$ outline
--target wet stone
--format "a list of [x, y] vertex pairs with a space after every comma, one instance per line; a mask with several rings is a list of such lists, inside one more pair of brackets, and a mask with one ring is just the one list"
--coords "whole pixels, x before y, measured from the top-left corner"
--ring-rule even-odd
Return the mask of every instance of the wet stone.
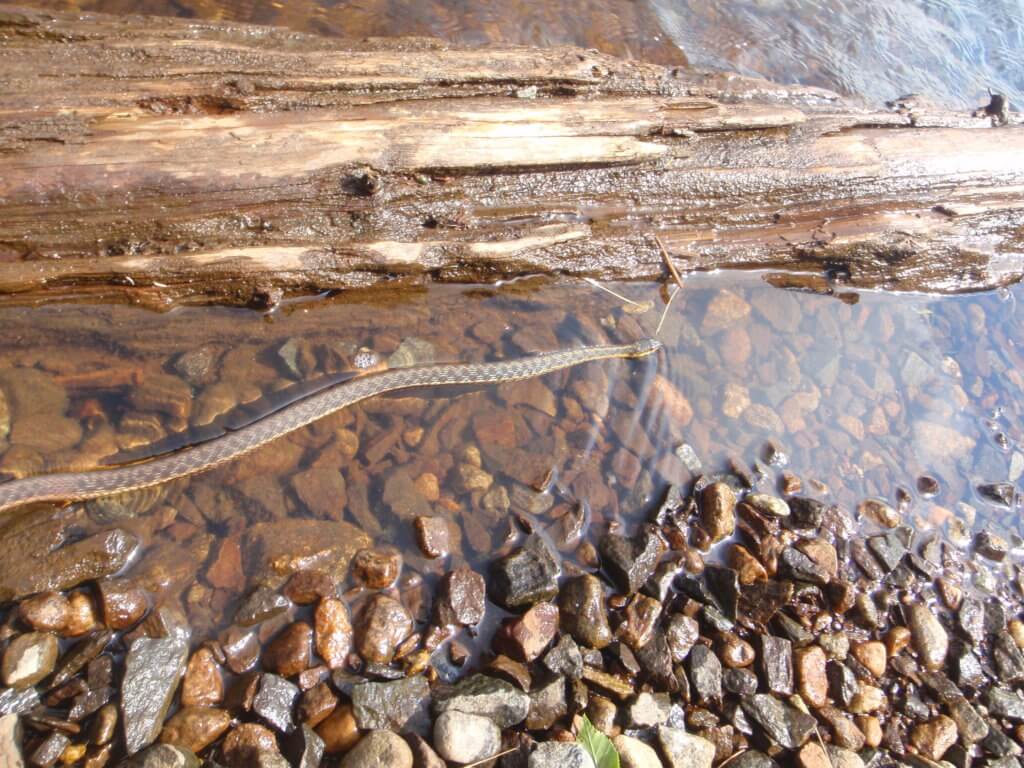
[[316, 733], [324, 742], [326, 753], [333, 755], [348, 752], [356, 743], [359, 739], [359, 730], [354, 718], [351, 705], [341, 703], [316, 726]]
[[40, 693], [34, 688], [30, 687], [24, 689], [8, 688], [0, 689], [0, 717], [12, 714], [20, 714], [29, 712], [40, 705]]
[[788, 578], [799, 581], [805, 581], [821, 585], [827, 584], [830, 580], [830, 573], [805, 554], [792, 546], [783, 551], [779, 564], [781, 574]]
[[434, 559], [446, 556], [451, 548], [449, 523], [444, 517], [419, 516], [415, 518], [414, 525], [418, 545], [424, 556]]
[[562, 634], [558, 642], [544, 655], [543, 664], [552, 674], [561, 675], [573, 680], [577, 680], [582, 676], [583, 666], [583, 658], [578, 646], [571, 636], [567, 634]]
[[626, 713], [630, 727], [636, 729], [649, 728], [665, 724], [670, 716], [671, 702], [667, 694], [652, 694], [648, 692], [642, 692], [627, 706]]
[[327, 683], [323, 682], [307, 690], [301, 695], [296, 714], [299, 720], [310, 727], [314, 728], [333, 712], [339, 700]]
[[707, 589], [716, 607], [720, 609], [726, 618], [733, 622], [736, 618], [740, 592], [738, 575], [735, 570], [712, 564], [708, 564], [705, 568], [704, 575]]
[[749, 505], [758, 512], [768, 517], [779, 518], [788, 518], [791, 514], [791, 510], [789, 505], [785, 500], [768, 494], [760, 493], [750, 493], [744, 499], [745, 503]]
[[698, 704], [705, 705], [720, 702], [722, 697], [722, 666], [717, 657], [706, 645], [696, 645], [691, 651], [687, 661], [690, 681]]
[[149, 603], [146, 594], [131, 581], [127, 579], [101, 579], [97, 584], [104, 625], [115, 630], [130, 628], [142, 619], [149, 607]]
[[160, 735], [160, 742], [177, 746], [195, 753], [200, 752], [226, 732], [231, 722], [231, 716], [226, 710], [206, 707], [184, 707], [176, 712], [164, 725]]
[[427, 705], [430, 698], [430, 690], [426, 680], [421, 675], [400, 680], [380, 683], [364, 683], [352, 686], [351, 697], [355, 722], [361, 730], [381, 729], [402, 732], [420, 731], [427, 722]]
[[787, 705], [767, 694], [757, 694], [747, 700], [743, 701], [741, 705], [745, 713], [762, 728], [771, 739], [786, 749], [797, 749], [806, 743], [816, 726], [815, 718]]
[[939, 669], [943, 664], [947, 655], [949, 645], [947, 633], [929, 607], [922, 604], [916, 603], [906, 607], [907, 618], [913, 644], [924, 666], [929, 669]]
[[264, 726], [253, 723], [243, 723], [234, 727], [225, 738], [221, 748], [224, 761], [228, 768], [247, 768], [254, 763], [259, 753], [263, 751], [276, 752], [278, 747], [276, 738], [273, 732]]
[[879, 499], [866, 499], [859, 504], [858, 509], [858, 514], [870, 520], [881, 527], [886, 528], [893, 528], [900, 524], [900, 516], [897, 510], [887, 503]]
[[520, 661], [531, 662], [537, 659], [554, 638], [559, 626], [559, 610], [553, 603], [541, 602], [530, 608], [523, 616], [507, 620], [503, 624], [496, 635], [494, 641], [495, 648]]
[[65, 628], [70, 616], [70, 604], [66, 597], [60, 593], [51, 591], [42, 593], [23, 600], [18, 607], [20, 618], [33, 629], [37, 631], [46, 631], [59, 632]]
[[254, 666], [259, 655], [260, 648], [255, 633], [243, 631], [237, 628], [230, 628], [220, 643], [224, 653], [227, 667], [235, 674], [240, 674], [249, 670]]
[[314, 641], [317, 652], [331, 670], [341, 668], [345, 663], [353, 644], [353, 630], [347, 606], [340, 600], [333, 598], [327, 598], [320, 601], [314, 613]]
[[993, 656], [1000, 681], [1006, 683], [1016, 683], [1024, 681], [1024, 656], [1009, 632], [1003, 631], [997, 635], [993, 644]]
[[51, 673], [55, 666], [58, 656], [58, 642], [56, 636], [47, 632], [31, 632], [16, 636], [4, 651], [0, 668], [4, 684], [13, 688], [22, 689], [33, 686]]
[[649, 531], [644, 531], [635, 537], [629, 538], [613, 533], [608, 533], [601, 537], [598, 547], [603, 568], [617, 588], [623, 593], [630, 594], [639, 591], [653, 572], [664, 549], [664, 545], [656, 535]]
[[705, 487], [701, 492], [700, 515], [701, 525], [713, 544], [732, 535], [735, 529], [735, 515], [736, 499], [735, 494], [730, 486], [722, 482], [714, 482]]
[[723, 672], [723, 686], [726, 691], [733, 693], [741, 697], [746, 697], [752, 695], [757, 692], [758, 684], [758, 679], [756, 674], [749, 669], [741, 668], [737, 669], [728, 669]]
[[789, 498], [788, 502], [791, 514], [791, 521], [796, 527], [803, 528], [818, 529], [821, 525], [824, 517], [825, 505], [820, 501], [807, 497], [796, 496]]
[[284, 733], [291, 732], [296, 727], [292, 714], [295, 703], [300, 694], [299, 688], [282, 677], [277, 675], [266, 673], [260, 676], [258, 691], [252, 702], [252, 711], [278, 731]]
[[957, 613], [956, 624], [959, 634], [976, 646], [981, 644], [985, 636], [984, 607], [980, 600], [969, 597], [963, 600]]
[[216, 661], [212, 652], [207, 647], [201, 647], [193, 654], [187, 665], [181, 691], [181, 702], [183, 706], [210, 706], [220, 703], [224, 696], [224, 686], [220, 668]]
[[141, 638], [134, 641], [126, 657], [124, 677], [121, 690], [122, 719], [127, 752], [132, 755], [155, 741], [186, 665], [188, 644], [177, 638]]
[[502, 680], [480, 674], [476, 674], [463, 680], [448, 690], [435, 692], [434, 701], [435, 715], [450, 710], [455, 710], [489, 717], [501, 728], [508, 728], [523, 721], [528, 714], [530, 701], [529, 696]]
[[235, 623], [243, 627], [252, 626], [272, 618], [288, 610], [291, 602], [285, 597], [272, 590], [265, 588], [260, 588], [247, 597], [240, 606], [234, 617]]
[[31, 764], [39, 768], [49, 768], [55, 764], [60, 758], [64, 751], [70, 745], [70, 739], [62, 733], [58, 732], [52, 732], [35, 750], [32, 754], [30, 760]]
[[351, 567], [352, 576], [355, 581], [371, 589], [385, 589], [394, 583], [400, 573], [402, 565], [402, 557], [399, 551], [390, 547], [385, 548], [363, 549], [356, 552], [352, 560]]
[[712, 742], [699, 736], [688, 733], [682, 729], [660, 726], [657, 733], [657, 739], [666, 763], [666, 768], [711, 768], [715, 755], [715, 748]]
[[433, 746], [439, 756], [445, 760], [456, 763], [468, 763], [482, 760], [500, 751], [501, 743], [501, 731], [489, 718], [453, 710], [443, 713], [436, 719], [433, 729]]
[[552, 727], [558, 720], [565, 716], [568, 710], [568, 704], [566, 696], [566, 679], [561, 677], [557, 677], [551, 681], [530, 693], [530, 706], [525, 725], [528, 730], [545, 730]]
[[265, 668], [286, 677], [290, 677], [298, 674], [309, 667], [311, 658], [310, 646], [314, 629], [304, 622], [296, 622], [289, 625], [276, 636], [272, 642], [268, 644], [264, 651], [262, 659]]
[[958, 737], [956, 723], [948, 717], [941, 715], [935, 719], [915, 726], [910, 735], [910, 741], [921, 755], [936, 761], [941, 760], [947, 751], [956, 741]]
[[554, 597], [558, 591], [558, 578], [561, 573], [561, 565], [558, 557], [542, 537], [536, 534], [528, 537], [522, 548], [498, 560], [493, 564], [489, 588], [491, 596], [500, 606], [510, 609], [527, 606]]
[[294, 732], [283, 744], [283, 752], [291, 768], [319, 768], [325, 749], [324, 741], [307, 725], [303, 725]]
[[361, 611], [355, 634], [356, 648], [360, 656], [367, 662], [383, 664], [390, 663], [399, 644], [411, 634], [413, 626], [412, 619], [405, 607], [399, 601], [382, 594], [376, 594], [368, 601]]
[[906, 552], [906, 548], [895, 532], [883, 535], [870, 537], [867, 541], [867, 546], [877, 559], [886, 574], [893, 571], [901, 562]]
[[613, 637], [608, 621], [602, 584], [597, 577], [586, 574], [568, 580], [563, 586], [558, 597], [561, 630], [570, 634], [579, 644], [593, 648], [602, 649], [610, 643]]
[[322, 599], [334, 597], [336, 591], [334, 582], [326, 573], [316, 570], [300, 570], [293, 574], [286, 583], [282, 591], [285, 597], [298, 605], [312, 604]]
[[978, 485], [977, 489], [978, 493], [985, 499], [998, 506], [1009, 508], [1013, 506], [1015, 491], [1013, 484], [1009, 483], [990, 483]]
[[1008, 541], [1002, 537], [989, 531], [980, 531], [975, 538], [974, 545], [976, 552], [986, 558], [998, 562], [1003, 561], [1009, 552], [1010, 546]]
[[529, 670], [525, 664], [514, 660], [500, 653], [486, 665], [486, 674], [508, 681], [524, 691], [529, 691], [532, 684], [532, 677]]
[[483, 577], [467, 566], [462, 566], [445, 574], [439, 585], [434, 605], [435, 619], [438, 625], [475, 626], [483, 619], [486, 609], [485, 593], [486, 585]]

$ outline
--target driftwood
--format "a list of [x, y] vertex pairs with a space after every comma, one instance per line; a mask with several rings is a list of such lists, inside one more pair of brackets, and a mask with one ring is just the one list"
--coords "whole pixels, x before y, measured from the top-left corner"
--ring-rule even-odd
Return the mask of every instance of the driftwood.
[[176, 303], [273, 301], [279, 295], [366, 286], [380, 281], [479, 280], [542, 272], [612, 279], [660, 278], [668, 274], [658, 238], [680, 269], [769, 268], [817, 276], [815, 284], [951, 292], [1009, 284], [1024, 276], [1024, 124], [993, 127], [990, 119], [943, 112], [905, 100], [889, 112], [867, 112], [827, 91], [723, 74], [690, 72], [569, 48], [458, 49], [425, 39], [353, 43], [240, 24], [52, 13], [0, 7], [0, 303], [100, 297], [166, 307]]

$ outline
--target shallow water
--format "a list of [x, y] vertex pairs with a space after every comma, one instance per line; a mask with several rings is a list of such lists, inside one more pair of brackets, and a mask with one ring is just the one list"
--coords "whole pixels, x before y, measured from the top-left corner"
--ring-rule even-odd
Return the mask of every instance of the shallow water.
[[[224, 467], [144, 493], [88, 504], [80, 533], [117, 524], [139, 533], [146, 547], [130, 572], [163, 602], [183, 602], [192, 628], [201, 634], [228, 624], [239, 599], [257, 583], [280, 581], [250, 542], [255, 526], [315, 518], [352, 524], [377, 544], [402, 548], [407, 583], [432, 583], [444, 570], [464, 560], [482, 569], [530, 529], [546, 530], [571, 560], [582, 556], [573, 522], [585, 534], [649, 519], [671, 483], [688, 486], [701, 474], [727, 473], [779, 494], [786, 471], [799, 480], [804, 493], [851, 510], [866, 496], [880, 496], [895, 504], [904, 488], [907, 521], [923, 532], [938, 527], [958, 538], [984, 526], [1012, 537], [1020, 533], [1020, 519], [983, 502], [973, 488], [979, 482], [1017, 481], [1024, 467], [1023, 290], [948, 298], [860, 294], [857, 303], [773, 288], [756, 275], [692, 275], [666, 311], [664, 286], [609, 285], [622, 299], [594, 287], [523, 280], [499, 286], [443, 286], [390, 296], [349, 294], [286, 304], [270, 314], [223, 308], [185, 308], [164, 314], [122, 306], [72, 305], [0, 309], [0, 381], [9, 421], [0, 423], [0, 469], [11, 476], [96, 467], [201, 440], [260, 416], [295, 398], [304, 383], [335, 380], [360, 359], [400, 365], [506, 359], [537, 351], [658, 336], [666, 345], [656, 359], [594, 363], [526, 382], [369, 400], [300, 430]], [[455, 535], [451, 558], [426, 560], [414, 544], [412, 519], [419, 514], [448, 518]], [[228, 579], [217, 568], [225, 538], [242, 543], [244, 567]], [[938, 495], [926, 498], [915, 489], [922, 474], [938, 479]]]
[[465, 44], [493, 42], [547, 46], [565, 44], [596, 48], [609, 53], [670, 64], [685, 63], [760, 75], [778, 82], [817, 85], [862, 98], [875, 105], [914, 91], [953, 108], [971, 108], [987, 103], [987, 88], [1007, 95], [1012, 105], [1024, 102], [1024, 4], [1019, 0], [899, 0], [883, 3], [860, 0], [644, 0], [592, 0], [588, 2], [500, 3], [490, 0], [427, 3], [410, 0], [272, 2], [263, 0], [45, 0], [30, 3], [54, 8], [156, 14], [209, 19], [229, 19], [284, 26], [303, 31], [347, 37], [425, 35]]

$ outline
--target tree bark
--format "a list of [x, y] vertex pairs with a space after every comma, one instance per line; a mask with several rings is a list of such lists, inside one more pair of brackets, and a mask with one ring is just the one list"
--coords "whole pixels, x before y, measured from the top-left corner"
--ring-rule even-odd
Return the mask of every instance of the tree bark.
[[178, 303], [273, 301], [278, 296], [429, 279], [475, 281], [542, 272], [610, 279], [662, 278], [668, 273], [658, 239], [681, 271], [739, 267], [784, 270], [781, 282], [825, 290], [853, 288], [957, 292], [1009, 284], [1024, 276], [1024, 124], [993, 127], [989, 119], [949, 113], [904, 100], [890, 112], [869, 112], [821, 90], [717, 73], [700, 73], [614, 58], [581, 49], [457, 48], [426, 39], [347, 42], [240, 24], [51, 13], [0, 6], [0, 285], [0, 302], [35, 302], [66, 297], [116, 299], [166, 308]]

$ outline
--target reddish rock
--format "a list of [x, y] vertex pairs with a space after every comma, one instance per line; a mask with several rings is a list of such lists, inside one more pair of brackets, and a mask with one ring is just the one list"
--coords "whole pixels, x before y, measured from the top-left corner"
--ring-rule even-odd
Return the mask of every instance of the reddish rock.
[[735, 513], [736, 501], [735, 492], [724, 482], [714, 482], [705, 487], [701, 493], [700, 513], [701, 527], [707, 532], [712, 544], [732, 535], [735, 529]]
[[809, 706], [816, 707], [827, 705], [828, 683], [826, 673], [827, 658], [823, 649], [817, 645], [795, 649], [793, 654], [798, 690]]
[[314, 729], [333, 712], [339, 700], [325, 681], [304, 692], [300, 699], [297, 711], [299, 720]]
[[207, 647], [201, 647], [192, 656], [187, 666], [182, 685], [181, 694], [181, 703], [183, 707], [209, 707], [222, 702], [224, 695], [224, 686], [220, 667], [217, 663], [212, 652]]
[[254, 666], [259, 655], [260, 647], [255, 632], [247, 631], [234, 627], [229, 629], [221, 639], [221, 646], [225, 656], [227, 666], [234, 674], [240, 674], [249, 670]]
[[398, 550], [390, 547], [385, 548], [363, 549], [355, 553], [352, 562], [352, 574], [355, 581], [371, 589], [384, 589], [392, 585], [398, 577], [402, 566], [402, 556]]
[[215, 558], [206, 573], [206, 580], [213, 587], [234, 592], [241, 592], [245, 586], [245, 578], [242, 563], [240, 544], [237, 536], [231, 536], [221, 541]]
[[632, 597], [624, 612], [625, 620], [618, 630], [618, 637], [634, 650], [638, 650], [647, 644], [652, 637], [662, 610], [661, 602], [653, 598], [638, 593]]
[[415, 519], [415, 530], [418, 545], [425, 556], [433, 559], [443, 557], [450, 551], [450, 534], [449, 523], [445, 518], [420, 516]]
[[68, 597], [69, 609], [68, 620], [62, 634], [67, 637], [77, 637], [91, 632], [99, 626], [99, 621], [95, 606], [91, 597], [86, 592], [74, 592]]
[[310, 645], [314, 631], [306, 622], [295, 622], [286, 627], [265, 649], [263, 655], [263, 664], [265, 668], [284, 677], [289, 677], [296, 675], [309, 667], [311, 656]]
[[206, 707], [185, 706], [173, 715], [164, 725], [159, 738], [160, 742], [179, 746], [197, 753], [204, 749], [218, 739], [227, 729], [231, 722], [231, 716], [226, 710]]
[[22, 620], [34, 630], [41, 631], [61, 632], [66, 627], [70, 617], [70, 604], [67, 598], [60, 593], [51, 591], [38, 594], [23, 600], [19, 606], [19, 614]]
[[538, 658], [554, 638], [557, 632], [559, 621], [559, 610], [553, 603], [541, 602], [533, 606], [524, 615], [505, 621], [494, 639], [495, 649], [517, 660], [528, 663]]
[[484, 578], [467, 566], [462, 566], [444, 575], [438, 588], [435, 606], [435, 619], [439, 625], [472, 626], [480, 622], [484, 615], [486, 607], [485, 597], [486, 587]]
[[130, 628], [140, 621], [149, 608], [149, 601], [145, 593], [129, 579], [102, 579], [97, 583], [104, 624], [109, 628], [117, 630]]
[[366, 662], [387, 664], [392, 660], [399, 644], [411, 634], [413, 627], [412, 619], [405, 607], [399, 601], [382, 594], [372, 596], [361, 611], [355, 634], [357, 652]]
[[360, 735], [350, 704], [341, 704], [315, 728], [316, 733], [323, 739], [326, 753], [334, 755], [346, 753], [359, 741]]
[[318, 605], [314, 615], [315, 637], [315, 645], [318, 654], [331, 669], [337, 669], [343, 666], [352, 648], [353, 630], [347, 606], [340, 600], [333, 598], [322, 599]]
[[275, 734], [264, 726], [252, 723], [245, 723], [234, 727], [225, 738], [221, 748], [223, 758], [227, 768], [250, 768], [255, 764], [260, 751], [278, 752], [278, 748]]
[[298, 605], [312, 604], [323, 598], [335, 596], [336, 590], [334, 582], [326, 573], [316, 570], [301, 570], [291, 576], [283, 589], [283, 595]]

